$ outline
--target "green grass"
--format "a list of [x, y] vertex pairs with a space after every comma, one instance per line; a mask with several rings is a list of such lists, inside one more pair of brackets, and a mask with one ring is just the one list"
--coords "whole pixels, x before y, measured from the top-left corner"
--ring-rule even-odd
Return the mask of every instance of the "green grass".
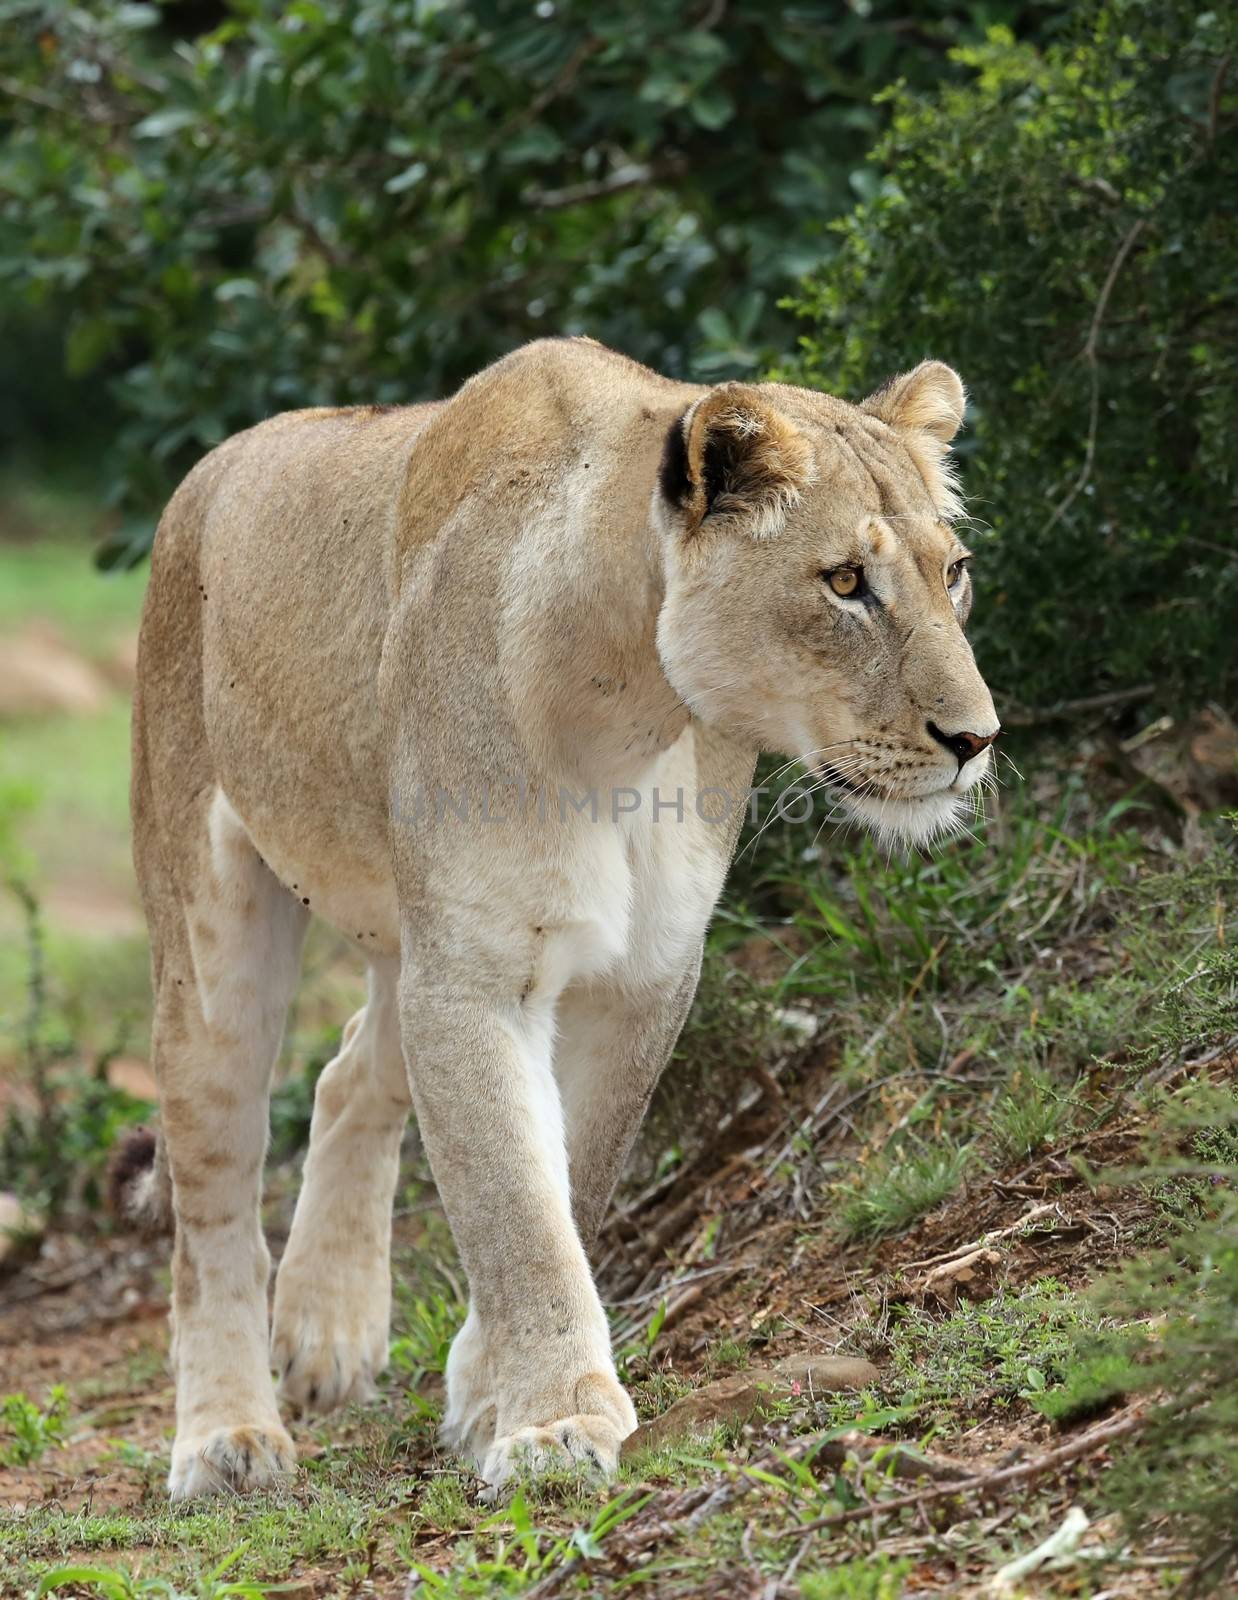
[[898, 1600], [903, 1592], [903, 1580], [913, 1564], [906, 1560], [892, 1560], [882, 1555], [871, 1559], [844, 1562], [835, 1567], [803, 1572], [799, 1581], [801, 1600]]
[[1076, 1119], [1078, 1082], [1064, 1086], [1042, 1070], [1032, 1067], [1014, 1072], [1008, 1086], [998, 1098], [988, 1120], [987, 1134], [998, 1161], [1015, 1164], [1068, 1135]]
[[8, 724], [0, 751], [0, 785], [28, 787], [33, 804], [21, 835], [39, 874], [60, 879], [81, 879], [118, 893], [132, 889], [129, 832], [129, 706], [126, 698], [118, 693], [96, 714], [79, 716], [45, 716]]
[[60, 504], [49, 511], [36, 502], [36, 513], [44, 523], [50, 518], [52, 533], [28, 544], [0, 541], [0, 634], [17, 632], [34, 617], [51, 622], [66, 642], [91, 660], [108, 661], [118, 644], [136, 630], [146, 583], [147, 568], [104, 574], [92, 565], [90, 546], [84, 540], [64, 536], [85, 519], [79, 507]]
[[970, 1149], [944, 1144], [940, 1146], [904, 1145], [884, 1152], [851, 1183], [841, 1189], [840, 1227], [847, 1238], [877, 1238], [903, 1229], [950, 1197], [962, 1183], [970, 1158]]
[[1044, 1279], [1018, 1289], [1003, 1287], [981, 1303], [962, 1302], [948, 1314], [936, 1315], [910, 1304], [898, 1309], [883, 1358], [883, 1396], [924, 1421], [935, 1421], [956, 1409], [959, 1400], [978, 1411], [1019, 1398], [1040, 1398], [1053, 1392], [1075, 1368], [1082, 1342], [1098, 1343], [1110, 1325], [1098, 1310], [1055, 1279]]
[[[99, 710], [91, 714], [30, 716], [8, 722], [0, 739], [0, 875], [16, 871], [44, 899], [48, 964], [63, 1031], [91, 1050], [111, 1049], [119, 1039], [136, 1052], [144, 1049], [148, 1010], [147, 963], [131, 863], [128, 804], [129, 705], [126, 692], [112, 686]], [[93, 567], [81, 527], [97, 510], [78, 496], [7, 483], [0, 488], [0, 513], [12, 515], [16, 499], [19, 523], [43, 529], [43, 536], [31, 543], [0, 542], [0, 634], [13, 634], [33, 621], [51, 626], [67, 645], [89, 659], [107, 663], [138, 625], [145, 574], [102, 575]], [[0, 1060], [9, 1052], [6, 1038], [24, 1005], [27, 962], [21, 939], [21, 909], [10, 895], [0, 892]]]

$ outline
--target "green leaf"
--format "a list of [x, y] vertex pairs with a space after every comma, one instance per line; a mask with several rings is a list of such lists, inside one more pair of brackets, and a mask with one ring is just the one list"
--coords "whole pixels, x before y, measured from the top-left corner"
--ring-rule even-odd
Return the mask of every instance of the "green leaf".
[[198, 113], [187, 108], [171, 108], [152, 113], [137, 123], [132, 130], [134, 137], [155, 139], [164, 138], [196, 124], [199, 119]]
[[689, 108], [694, 119], [701, 127], [715, 132], [731, 121], [735, 113], [735, 103], [728, 91], [717, 85], [711, 85], [693, 97]]
[[119, 344], [118, 329], [114, 319], [104, 316], [80, 318], [73, 323], [66, 338], [65, 353], [67, 371], [74, 377], [84, 376], [100, 364]]
[[506, 165], [547, 163], [557, 158], [564, 150], [563, 142], [555, 131], [547, 125], [538, 123], [527, 128], [501, 144], [499, 157]]
[[426, 176], [428, 168], [425, 162], [417, 160], [386, 182], [383, 186], [385, 192], [389, 194], [400, 194], [414, 187]]
[[151, 4], [127, 3], [116, 6], [112, 14], [115, 21], [120, 27], [130, 30], [141, 30], [156, 26], [160, 19], [159, 7]]
[[92, 1585], [113, 1600], [126, 1600], [131, 1591], [129, 1584], [123, 1575], [113, 1570], [98, 1568], [66, 1566], [49, 1570], [43, 1575], [35, 1592], [35, 1600], [43, 1600], [44, 1596], [66, 1585]]

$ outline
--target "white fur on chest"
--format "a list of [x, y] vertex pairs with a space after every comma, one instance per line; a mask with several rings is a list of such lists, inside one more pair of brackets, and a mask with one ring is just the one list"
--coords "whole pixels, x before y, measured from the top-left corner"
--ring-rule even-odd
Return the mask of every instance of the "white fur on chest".
[[718, 823], [706, 820], [698, 813], [693, 735], [690, 726], [679, 740], [636, 775], [632, 784], [600, 792], [597, 821], [585, 817], [576, 832], [570, 873], [578, 893], [578, 915], [549, 932], [539, 988], [554, 994], [571, 982], [602, 979], [630, 989], [653, 988], [678, 977], [695, 957], [725, 877], [726, 854]]

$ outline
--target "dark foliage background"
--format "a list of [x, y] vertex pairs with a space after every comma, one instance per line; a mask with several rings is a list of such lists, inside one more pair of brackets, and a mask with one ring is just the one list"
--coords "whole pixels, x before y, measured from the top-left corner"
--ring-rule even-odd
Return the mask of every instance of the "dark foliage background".
[[80, 451], [93, 432], [117, 517], [104, 560], [140, 559], [170, 486], [206, 447], [278, 408], [355, 400], [400, 401], [443, 392], [505, 349], [542, 332], [585, 331], [667, 371], [708, 380], [775, 370], [855, 396], [929, 352], [957, 364], [974, 394], [967, 477], [983, 547], [980, 648], [1009, 709], [1150, 684], [1161, 707], [1232, 695], [1238, 652], [1238, 568], [1232, 531], [1238, 245], [1232, 10], [1126, 0], [1070, 11], [1051, 5], [930, 3], [908, 15], [892, 0], [853, 5], [669, 0], [618, 10], [575, 0], [426, 5], [423, 0], [246, 0], [194, 8], [94, 0], [80, 8], [8, 0], [0, 43], [0, 329], [15, 372], [0, 401], [0, 426]]
[[977, 622], [982, 655], [1007, 705], [1151, 684], [1162, 707], [1233, 695], [1238, 665], [1238, 548], [1233, 533], [1238, 419], [1238, 138], [1234, 137], [1233, 10], [1201, 11], [1187, 0], [1115, 0], [1043, 51], [998, 29], [984, 44], [955, 52], [968, 77], [929, 94], [895, 92], [893, 121], [874, 152], [879, 189], [836, 225], [840, 248], [797, 300], [810, 328], [790, 375], [846, 393], [861, 392], [923, 352], [942, 353], [959, 366], [974, 392], [967, 485], [980, 527], [993, 530], [981, 569], [990, 569]]
[[[121, 556], [140, 555], [168, 488], [205, 447], [276, 409], [353, 400], [401, 401], [443, 393], [494, 356], [541, 332], [586, 332], [666, 371], [710, 379], [760, 371], [792, 344], [792, 321], [776, 302], [836, 249], [826, 225], [880, 183], [865, 156], [890, 113], [872, 98], [895, 78], [926, 87], [966, 71], [948, 52], [995, 21], [1041, 32], [1055, 27], [1059, 6], [929, 0], [910, 14], [894, 0], [767, 5], [761, 0], [663, 0], [622, 8], [571, 0], [430, 4], [420, 0], [232, 0], [203, 32], [203, 9], [95, 0], [78, 7], [13, 0], [0, 6], [0, 115], [8, 120], [0, 168], [0, 295], [11, 328], [63, 329], [70, 375], [109, 380], [118, 420], [109, 451], [113, 498], [132, 516], [114, 545]], [[22, 362], [20, 385], [36, 414], [47, 387], [46, 361]], [[75, 432], [81, 391], [63, 396], [65, 433]]]

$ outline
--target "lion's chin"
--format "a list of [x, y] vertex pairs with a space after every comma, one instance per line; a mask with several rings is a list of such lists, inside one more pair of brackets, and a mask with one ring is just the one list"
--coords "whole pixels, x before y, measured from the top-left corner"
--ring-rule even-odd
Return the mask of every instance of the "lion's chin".
[[951, 788], [928, 795], [908, 798], [878, 797], [844, 791], [838, 798], [851, 818], [866, 827], [883, 847], [896, 845], [923, 846], [961, 832], [972, 813], [972, 802], [966, 793]]

